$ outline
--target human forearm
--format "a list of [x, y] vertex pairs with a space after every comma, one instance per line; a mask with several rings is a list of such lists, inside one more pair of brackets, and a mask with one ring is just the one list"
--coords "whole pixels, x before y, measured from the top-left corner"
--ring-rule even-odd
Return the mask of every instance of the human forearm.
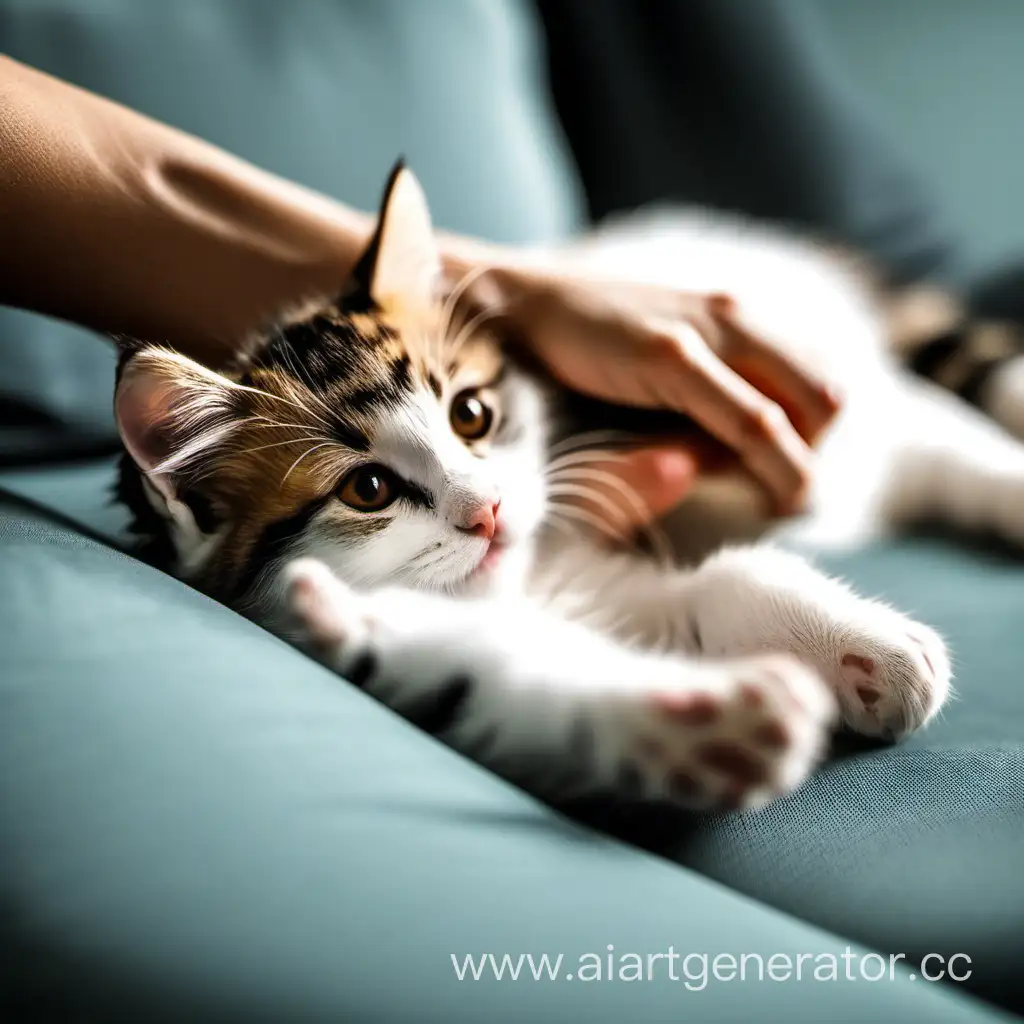
[[[260, 170], [210, 144], [0, 55], [0, 302], [75, 321], [101, 331], [170, 343], [209, 363], [231, 356], [248, 331], [258, 328], [292, 302], [337, 293], [369, 238], [374, 218]], [[443, 235], [442, 248], [448, 278], [454, 283], [478, 264], [523, 265], [525, 255], [479, 240]], [[525, 282], [519, 273], [490, 278], [504, 302], [512, 301]]]
[[366, 240], [372, 219], [257, 169], [197, 139], [1, 56], [0, 59], [0, 301], [83, 323], [95, 329], [167, 341], [214, 362], [286, 302], [338, 288]]
[[[300, 301], [338, 294], [369, 238], [371, 218], [277, 178], [192, 137], [6, 59], [0, 60], [0, 300], [71, 320], [102, 331], [170, 344], [213, 366], [227, 360], [253, 331]], [[807, 443], [835, 409], [829, 393], [732, 325], [729, 301], [618, 282], [588, 282], [563, 266], [545, 268], [535, 253], [442, 235], [440, 253], [449, 287], [480, 267], [492, 268], [465, 297], [488, 314], [503, 314], [507, 326], [562, 383], [604, 401], [666, 409], [690, 416], [737, 453], [775, 494], [781, 507], [791, 507], [806, 481]], [[741, 377], [752, 371], [784, 409]]]

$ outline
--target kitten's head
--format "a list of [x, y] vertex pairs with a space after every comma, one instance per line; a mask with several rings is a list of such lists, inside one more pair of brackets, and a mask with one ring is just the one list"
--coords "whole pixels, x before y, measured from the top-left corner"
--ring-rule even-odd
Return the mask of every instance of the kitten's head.
[[495, 337], [453, 317], [440, 296], [440, 262], [423, 193], [411, 172], [399, 165], [388, 182], [375, 235], [340, 298], [276, 330], [238, 371], [223, 376], [163, 347], [142, 347], [123, 363], [115, 399], [117, 421], [137, 487], [177, 573], [218, 598], [258, 606], [271, 597], [278, 571], [292, 556], [315, 555], [357, 587], [392, 581], [428, 590], [485, 591], [524, 565], [544, 508], [544, 418], [539, 387], [507, 359]]

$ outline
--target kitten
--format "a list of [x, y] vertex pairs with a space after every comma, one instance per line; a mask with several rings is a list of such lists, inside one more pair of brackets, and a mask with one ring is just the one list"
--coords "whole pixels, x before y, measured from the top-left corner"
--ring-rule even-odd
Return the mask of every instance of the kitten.
[[[674, 214], [624, 221], [560, 251], [533, 255], [585, 273], [733, 294], [749, 323], [845, 386], [846, 408], [822, 445], [810, 516], [778, 528], [765, 520], [741, 482], [709, 481], [664, 524], [680, 559], [674, 567], [565, 526], [592, 519], [566, 500], [587, 492], [598, 452], [559, 439], [557, 390], [511, 358], [481, 320], [457, 323], [454, 293], [439, 299], [440, 264], [425, 198], [411, 173], [399, 165], [388, 183], [375, 236], [341, 297], [270, 332], [235, 371], [222, 376], [160, 346], [140, 345], [123, 359], [114, 403], [126, 454], [119, 486], [150, 556], [193, 585], [310, 648], [339, 674], [490, 768], [552, 800], [599, 792], [669, 800], [687, 808], [756, 807], [799, 786], [822, 757], [832, 730], [840, 724], [870, 737], [899, 738], [932, 719], [949, 695], [951, 670], [944, 642], [933, 630], [876, 601], [866, 600], [770, 540], [852, 544], [923, 515], [938, 514], [961, 526], [992, 528], [1024, 542], [1024, 448], [974, 409], [901, 369], [886, 348], [879, 310], [857, 278], [810, 246], [760, 227]], [[751, 545], [714, 548], [742, 536], [760, 538]]]

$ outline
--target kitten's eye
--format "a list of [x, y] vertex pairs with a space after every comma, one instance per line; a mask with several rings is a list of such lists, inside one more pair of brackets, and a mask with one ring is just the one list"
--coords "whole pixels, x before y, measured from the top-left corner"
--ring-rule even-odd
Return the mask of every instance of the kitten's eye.
[[359, 467], [349, 472], [342, 481], [338, 491], [339, 499], [352, 508], [362, 512], [373, 512], [382, 510], [389, 505], [397, 498], [399, 490], [395, 476], [383, 466], [371, 464]]
[[451, 425], [456, 434], [467, 440], [478, 440], [487, 434], [493, 422], [493, 412], [475, 391], [464, 391], [454, 398], [450, 413]]

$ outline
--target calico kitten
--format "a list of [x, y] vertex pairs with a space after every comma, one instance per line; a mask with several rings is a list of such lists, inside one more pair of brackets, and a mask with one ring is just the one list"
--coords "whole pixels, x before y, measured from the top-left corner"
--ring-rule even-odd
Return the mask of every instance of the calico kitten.
[[[388, 183], [375, 236], [342, 296], [268, 334], [234, 373], [217, 374], [167, 349], [141, 345], [123, 361], [114, 404], [125, 449], [120, 488], [152, 557], [190, 583], [311, 648], [341, 675], [489, 767], [553, 800], [600, 791], [671, 800], [687, 808], [756, 807], [798, 786], [818, 762], [837, 723], [873, 737], [898, 738], [928, 722], [949, 695], [951, 663], [935, 631], [818, 573], [805, 560], [768, 544], [723, 548], [690, 569], [603, 544], [587, 532], [562, 529], [580, 517], [564, 496], [586, 492], [593, 452], [552, 440], [558, 394], [510, 357], [480, 319], [459, 323], [453, 293], [441, 302], [439, 261], [425, 199], [411, 172], [399, 166]], [[804, 537], [851, 543], [922, 513], [939, 512], [966, 526], [995, 526], [1024, 541], [1024, 449], [975, 412], [903, 374], [886, 351], [877, 312], [855, 281], [809, 246], [759, 228], [672, 215], [618, 225], [560, 252], [535, 255], [578, 271], [734, 294], [750, 322], [845, 384], [847, 408], [824, 444], [811, 515], [799, 525]], [[679, 551], [769, 529], [739, 483], [710, 482], [666, 525]]]

